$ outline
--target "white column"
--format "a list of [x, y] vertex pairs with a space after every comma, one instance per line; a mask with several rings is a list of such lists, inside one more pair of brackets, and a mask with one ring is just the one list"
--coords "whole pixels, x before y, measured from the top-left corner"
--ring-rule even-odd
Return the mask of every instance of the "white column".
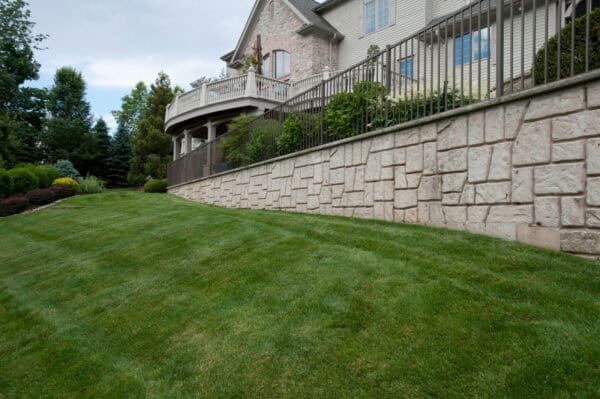
[[203, 83], [201, 88], [200, 105], [200, 106], [204, 106], [207, 104], [208, 100], [208, 92], [207, 83]]
[[255, 68], [254, 67], [250, 67], [247, 74], [246, 89], [246, 93], [245, 93], [247, 97], [256, 97], [257, 93], [256, 74]]
[[192, 136], [188, 129], [184, 130], [185, 140], [186, 144], [185, 151], [186, 154], [190, 153], [192, 150]]
[[172, 136], [173, 150], [173, 160], [177, 160], [178, 158], [178, 153], [177, 149], [178, 145], [177, 146], [178, 141], [177, 136]]
[[208, 140], [208, 142], [210, 142], [216, 139], [216, 128], [217, 128], [216, 124], [211, 121], [208, 121], [206, 125], [208, 134], [207, 138]]
[[330, 70], [329, 66], [327, 66], [324, 68], [323, 75], [323, 80], [328, 80], [330, 77]]

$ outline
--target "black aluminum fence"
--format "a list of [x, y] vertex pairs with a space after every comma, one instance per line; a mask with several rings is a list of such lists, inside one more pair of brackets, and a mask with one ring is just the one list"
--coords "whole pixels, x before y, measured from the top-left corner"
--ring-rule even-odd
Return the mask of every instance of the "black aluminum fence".
[[600, 0], [479, 0], [451, 15], [433, 21], [425, 28], [327, 80], [260, 116], [247, 121], [211, 142], [205, 143], [187, 155], [171, 163], [168, 170], [169, 185], [174, 185], [378, 129], [484, 101], [490, 101], [511, 93], [583, 73], [600, 66]]

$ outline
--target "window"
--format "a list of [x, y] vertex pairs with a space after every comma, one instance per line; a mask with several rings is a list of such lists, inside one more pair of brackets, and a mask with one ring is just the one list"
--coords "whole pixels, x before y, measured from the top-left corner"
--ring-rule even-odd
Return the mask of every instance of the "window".
[[273, 52], [275, 60], [274, 70], [275, 72], [275, 78], [278, 79], [286, 76], [290, 74], [290, 56], [288, 52], [280, 50]]
[[365, 34], [371, 33], [384, 28], [389, 25], [389, 0], [364, 0], [364, 30]]
[[400, 61], [400, 75], [404, 77], [412, 77], [413, 75], [413, 57], [410, 57]]
[[263, 57], [262, 70], [262, 75], [265, 77], [270, 78], [271, 76], [271, 62], [270, 55], [268, 54]]
[[[465, 36], [455, 38], [455, 64], [458, 65], [466, 64], [471, 62], [471, 44], [473, 45], [472, 57], [472, 61], [476, 61], [489, 58], [490, 51], [489, 50], [489, 28], [485, 28], [481, 30], [473, 32], [473, 39], [471, 43], [471, 35], [470, 33], [463, 35]], [[480, 52], [480, 45], [481, 47], [481, 55]]]

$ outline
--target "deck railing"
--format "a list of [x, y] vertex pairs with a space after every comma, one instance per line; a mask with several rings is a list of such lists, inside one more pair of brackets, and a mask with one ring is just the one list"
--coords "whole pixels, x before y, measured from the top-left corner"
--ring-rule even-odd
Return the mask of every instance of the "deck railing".
[[[169, 165], [169, 184], [173, 185], [331, 142], [351, 136], [417, 119], [480, 102], [494, 101], [507, 94], [570, 77], [600, 67], [600, 60], [595, 54], [600, 54], [600, 7], [591, 0], [477, 0], [455, 13], [432, 22], [425, 28], [338, 74], [297, 95], [240, 128], [225, 134], [197, 149], [206, 153], [206, 157], [199, 163], [194, 156], [185, 156]], [[185, 177], [178, 172], [184, 165], [189, 172]], [[238, 147], [232, 152], [232, 145], [237, 142]]]

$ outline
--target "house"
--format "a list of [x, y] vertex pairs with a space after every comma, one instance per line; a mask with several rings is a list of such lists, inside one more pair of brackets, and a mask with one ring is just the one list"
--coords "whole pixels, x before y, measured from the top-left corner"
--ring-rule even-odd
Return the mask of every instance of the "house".
[[[381, 49], [400, 42], [389, 56], [393, 63], [394, 95], [402, 97], [415, 90], [424, 94], [439, 91], [442, 82], [468, 96], [490, 98], [496, 89], [498, 36], [504, 40], [502, 84], [510, 91], [532, 84], [531, 71], [536, 53], [558, 29], [570, 21], [573, 15], [585, 15], [587, 0], [504, 0], [502, 21], [497, 18], [497, 0], [327, 0], [321, 3], [311, 0], [257, 0], [234, 49], [223, 56], [229, 78], [213, 82], [206, 82], [190, 91], [178, 96], [168, 108], [165, 120], [165, 131], [174, 138], [174, 159], [190, 152], [203, 142], [213, 140], [227, 132], [227, 125], [233, 117], [242, 114], [260, 114], [280, 104], [359, 62], [364, 60], [370, 47], [376, 45]], [[600, 0], [591, 0], [590, 6], [600, 7]], [[503, 26], [503, 35], [497, 35], [497, 26]]]

